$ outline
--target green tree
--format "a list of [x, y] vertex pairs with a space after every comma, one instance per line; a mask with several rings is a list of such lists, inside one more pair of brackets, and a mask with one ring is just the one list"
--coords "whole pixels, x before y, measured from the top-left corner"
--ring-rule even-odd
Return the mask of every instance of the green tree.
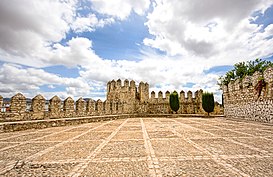
[[214, 101], [214, 97], [213, 93], [205, 92], [202, 94], [202, 106], [204, 110], [208, 113], [208, 117], [209, 115], [209, 113], [213, 112], [215, 104]]
[[169, 99], [170, 106], [173, 111], [177, 113], [177, 112], [179, 108], [179, 100], [178, 93], [175, 91], [170, 94], [170, 99], [169, 97], [170, 101]]
[[273, 63], [269, 61], [267, 61], [260, 59], [256, 59], [256, 60], [245, 62], [240, 62], [235, 64], [233, 69], [229, 71], [223, 76], [220, 77], [218, 81], [218, 85], [222, 86], [223, 85], [227, 85], [233, 80], [240, 79], [242, 80], [246, 75], [251, 76], [257, 71], [262, 72], [268, 67], [271, 66], [272, 68], [273, 64]]

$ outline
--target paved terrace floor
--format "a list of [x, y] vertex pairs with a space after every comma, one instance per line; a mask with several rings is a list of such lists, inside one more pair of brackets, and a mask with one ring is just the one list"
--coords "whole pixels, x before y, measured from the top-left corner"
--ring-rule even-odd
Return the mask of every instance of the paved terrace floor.
[[85, 124], [75, 126], [59, 127], [36, 130], [29, 130], [25, 131], [0, 134], [0, 176], [115, 176], [273, 176], [273, 126], [265, 125], [253, 122], [242, 122], [217, 118], [131, 118], [110, 121]]

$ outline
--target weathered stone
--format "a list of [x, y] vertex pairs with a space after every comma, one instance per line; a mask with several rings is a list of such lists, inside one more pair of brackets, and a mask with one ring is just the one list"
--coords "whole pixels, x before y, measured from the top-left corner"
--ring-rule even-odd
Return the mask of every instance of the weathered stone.
[[[272, 79], [273, 68], [268, 68], [263, 73], [255, 72], [252, 77], [248, 76], [244, 77], [242, 81], [243, 89], [237, 89], [239, 88], [238, 84], [240, 83], [237, 79], [234, 84], [232, 81], [228, 86], [227, 91], [223, 91], [224, 105], [224, 112], [225, 116], [229, 117], [233, 117], [258, 121], [267, 122], [271, 122], [271, 117], [273, 113], [272, 106]], [[263, 74], [266, 84], [266, 87], [262, 89], [260, 97], [258, 99], [258, 94], [255, 87], [258, 82], [262, 77]]]
[[76, 112], [77, 116], [85, 116], [85, 100], [84, 102], [83, 98], [79, 98], [76, 102]]
[[33, 119], [43, 119], [45, 114], [44, 115], [45, 109], [45, 99], [42, 95], [38, 94], [40, 95], [35, 96], [32, 100], [31, 110], [33, 114], [32, 120]]
[[90, 99], [87, 101], [86, 108], [86, 115], [91, 115], [95, 113], [95, 104], [96, 104], [94, 100]]
[[74, 100], [70, 97], [69, 97], [64, 100], [64, 104], [63, 109], [65, 118], [66, 117], [73, 117], [75, 113], [74, 108]]
[[52, 97], [49, 101], [49, 112], [50, 118], [58, 118], [62, 117], [61, 114], [61, 99], [57, 96]]
[[26, 98], [23, 94], [19, 93], [18, 93], [12, 97], [11, 100], [10, 111], [13, 113], [25, 113], [26, 111]]
[[100, 99], [96, 101], [98, 102], [96, 103], [97, 105], [97, 113], [100, 115], [104, 114], [103, 113], [103, 103]]

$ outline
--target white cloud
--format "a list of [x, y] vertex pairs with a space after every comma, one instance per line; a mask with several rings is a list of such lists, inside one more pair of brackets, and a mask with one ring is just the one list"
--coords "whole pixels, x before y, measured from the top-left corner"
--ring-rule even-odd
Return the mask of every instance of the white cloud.
[[90, 0], [92, 3], [93, 9], [98, 12], [102, 14], [103, 14], [115, 17], [122, 20], [126, 19], [130, 14], [133, 10], [136, 14], [143, 15], [147, 9], [148, 9], [150, 4], [150, 0], [139, 0], [135, 1], [129, 0]]
[[[203, 57], [206, 61], [210, 59], [217, 61], [220, 57], [222, 63], [229, 64], [234, 64], [234, 61], [239, 58], [248, 60], [258, 57], [264, 57], [268, 55], [268, 51], [272, 48], [269, 40], [260, 40], [252, 36], [259, 35], [259, 25], [249, 23], [249, 19], [252, 18], [251, 15], [254, 11], [260, 10], [264, 11], [272, 1], [266, 0], [252, 0], [248, 1], [242, 0], [233, 0], [229, 1], [221, 0], [217, 1], [213, 0], [206, 0], [201, 2], [187, 0], [183, 1], [175, 0], [156, 0], [154, 4], [154, 9], [148, 16], [148, 20], [146, 24], [149, 29], [149, 32], [156, 37], [153, 39], [147, 38], [143, 41], [145, 45], [157, 48], [168, 53], [170, 56], [178, 55], [182, 55], [186, 58], [190, 58], [193, 56]], [[258, 51], [263, 47], [264, 51]], [[262, 44], [258, 47], [257, 43]]]
[[[46, 85], [50, 85], [54, 84], [56, 86], [62, 86], [66, 87], [66, 92], [60, 95], [68, 95], [77, 97], [82, 96], [86, 96], [90, 95], [90, 88], [87, 82], [81, 78], [71, 78], [61, 77], [55, 74], [46, 72], [42, 69], [28, 68], [24, 68], [18, 65], [10, 64], [5, 63], [0, 69], [0, 93], [4, 96], [12, 96], [18, 92], [26, 93], [30, 96], [34, 96], [40, 92], [40, 87]], [[50, 94], [54, 95], [54, 91], [53, 93]], [[50, 95], [49, 93], [46, 95]]]
[[0, 2], [0, 53], [1, 59], [10, 62], [33, 65], [34, 66], [44, 66], [50, 62], [47, 56], [50, 55], [51, 49], [50, 45], [60, 41], [66, 37], [66, 33], [70, 30], [69, 24], [72, 23], [75, 13], [76, 2], [72, 0], [62, 1], [49, 1], [23, 0], [19, 2], [15, 0], [4, 0]]
[[100, 28], [104, 27], [104, 26], [109, 24], [114, 23], [115, 20], [113, 18], [99, 19], [97, 18], [95, 14], [90, 14], [86, 17], [82, 17], [80, 16], [76, 17], [75, 21], [73, 22], [71, 26], [72, 30], [78, 33], [85, 32], [90, 32], [95, 31], [96, 28], [100, 27]]

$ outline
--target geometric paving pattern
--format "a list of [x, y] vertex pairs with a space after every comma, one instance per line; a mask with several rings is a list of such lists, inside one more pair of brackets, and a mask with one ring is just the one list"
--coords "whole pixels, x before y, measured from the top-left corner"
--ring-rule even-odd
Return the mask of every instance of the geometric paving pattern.
[[132, 118], [62, 127], [49, 128], [38, 130], [30, 130], [17, 132], [5, 133], [0, 133], [0, 175], [3, 176], [273, 176], [273, 126], [262, 124], [258, 122], [249, 122], [230, 120], [219, 118], [184, 118]]

